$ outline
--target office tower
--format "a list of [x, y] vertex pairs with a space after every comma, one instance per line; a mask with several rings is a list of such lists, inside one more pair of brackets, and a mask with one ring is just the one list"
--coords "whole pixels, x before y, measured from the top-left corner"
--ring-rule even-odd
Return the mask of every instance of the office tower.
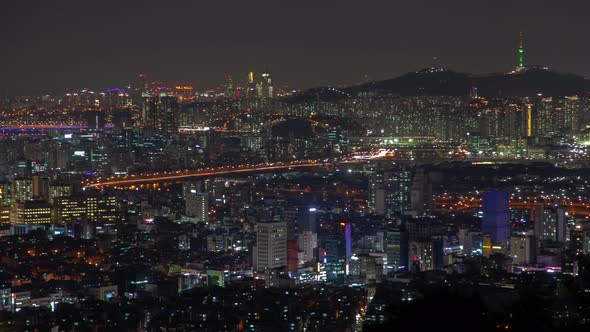
[[510, 219], [509, 206], [510, 194], [505, 191], [490, 191], [492, 192], [487, 192], [482, 195], [483, 214], [482, 225], [482, 232], [489, 235], [493, 244], [500, 244], [504, 245], [507, 242], [510, 235]]
[[261, 74], [261, 80], [258, 84], [257, 87], [258, 96], [261, 98], [273, 98], [274, 95], [273, 86], [271, 75], [267, 72]]
[[411, 206], [413, 211], [420, 214], [425, 213], [431, 211], [433, 202], [432, 199], [432, 185], [430, 176], [425, 169], [420, 168], [416, 170], [413, 179], [411, 191]]
[[86, 221], [94, 225], [98, 225], [115, 223], [120, 220], [119, 216], [117, 200], [115, 196], [70, 196], [68, 197], [60, 197], [54, 198], [55, 222], [59, 224], [70, 223], [80, 221]]
[[49, 178], [38, 175], [34, 175], [32, 179], [32, 197], [35, 199], [43, 200], [45, 201], [49, 201]]
[[315, 257], [315, 251], [317, 247], [317, 233], [315, 233], [310, 230], [305, 230], [300, 233], [298, 239], [298, 243], [300, 254], [300, 262], [303, 263], [310, 262], [314, 261]]
[[19, 201], [24, 202], [32, 199], [33, 196], [32, 191], [32, 180], [29, 178], [18, 178], [13, 180], [12, 185], [12, 202], [15, 203]]
[[317, 233], [318, 211], [317, 207], [312, 205], [312, 206], [307, 207], [300, 210], [301, 212], [299, 219], [299, 231], [305, 231], [309, 230], [313, 233]]
[[11, 224], [47, 224], [51, 223], [52, 219], [51, 207], [48, 202], [38, 201], [33, 201], [29, 200], [24, 202], [20, 201], [14, 204], [14, 208], [13, 212], [11, 216]]
[[106, 146], [97, 146], [90, 149], [88, 156], [89, 160], [91, 163], [94, 170], [96, 170], [96, 173], [101, 176], [106, 176], [111, 173], [109, 163], [109, 156], [105, 147]]
[[254, 249], [254, 266], [255, 270], [261, 271], [283, 267], [287, 266], [287, 226], [286, 222], [280, 221], [274, 221], [272, 222], [258, 222], [256, 225], [256, 245]]
[[258, 96], [257, 95], [257, 89], [256, 84], [254, 78], [254, 74], [251, 70], [248, 75], [248, 80], [247, 87], [246, 96], [250, 98]]
[[403, 169], [392, 171], [378, 171], [369, 175], [369, 208], [373, 213], [381, 215], [389, 213], [402, 213], [410, 209], [411, 172]]
[[324, 260], [326, 271], [326, 281], [336, 284], [344, 284], [346, 281], [346, 275], [348, 271], [349, 262], [352, 252], [351, 223], [341, 222], [338, 224], [334, 234], [330, 235], [325, 241], [324, 246]]
[[207, 222], [209, 219], [208, 211], [209, 213], [209, 197], [208, 193], [198, 192], [194, 189], [192, 189], [185, 198], [185, 212], [186, 216], [193, 218], [198, 222]]
[[517, 236], [512, 236], [510, 239], [510, 255], [513, 260], [512, 265], [527, 265], [533, 263], [534, 261], [536, 250], [533, 237], [524, 235], [519, 235]]
[[385, 252], [387, 255], [387, 264], [386, 266], [387, 272], [393, 272], [401, 270], [407, 270], [408, 266], [408, 233], [400, 229], [385, 231]]
[[176, 97], [172, 95], [168, 95], [164, 93], [154, 94], [144, 94], [142, 96], [141, 124], [144, 129], [167, 135], [175, 135], [178, 131], [180, 113], [180, 109], [178, 101]]

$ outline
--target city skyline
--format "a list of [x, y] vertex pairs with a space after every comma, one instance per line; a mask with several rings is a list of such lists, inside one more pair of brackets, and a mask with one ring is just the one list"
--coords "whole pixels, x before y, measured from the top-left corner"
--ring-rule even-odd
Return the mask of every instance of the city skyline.
[[567, 0], [542, 4], [536, 1], [378, 1], [220, 2], [135, 0], [90, 2], [63, 0], [52, 2], [10, 2], [0, 14], [0, 152], [0, 331], [225, 331], [362, 332], [416, 330], [463, 331], [590, 331], [590, 89], [588, 0]]
[[[121, 86], [135, 79], [138, 73], [145, 72], [160, 80], [190, 84], [199, 90], [216, 86], [227, 72], [237, 80], [248, 75], [249, 70], [259, 74], [268, 68], [275, 77], [275, 85], [299, 89], [330, 85], [334, 86], [353, 85], [363, 81], [388, 79], [429, 66], [436, 56], [439, 65], [456, 71], [477, 74], [508, 71], [517, 65], [518, 34], [521, 30], [525, 35], [526, 63], [547, 66], [554, 70], [589, 77], [590, 71], [584, 60], [590, 51], [582, 41], [587, 24], [580, 15], [587, 4], [580, 1], [569, 1], [572, 10], [566, 12], [555, 5], [534, 6], [532, 1], [523, 1], [518, 4], [473, 7], [464, 1], [441, 5], [428, 0], [417, 4], [392, 5], [376, 3], [366, 7], [356, 7], [346, 3], [316, 5], [310, 11], [303, 6], [278, 8], [265, 2], [254, 4], [231, 4], [225, 7], [204, 4], [176, 3], [151, 11], [151, 2], [118, 4], [115, 8], [107, 1], [93, 7], [67, 1], [59, 4], [41, 4], [31, 9], [14, 3], [5, 11], [2, 23], [7, 49], [18, 49], [20, 52], [4, 52], [0, 55], [2, 75], [0, 79], [0, 92], [10, 95], [44, 92], [48, 90]], [[502, 19], [503, 25], [491, 24]]]

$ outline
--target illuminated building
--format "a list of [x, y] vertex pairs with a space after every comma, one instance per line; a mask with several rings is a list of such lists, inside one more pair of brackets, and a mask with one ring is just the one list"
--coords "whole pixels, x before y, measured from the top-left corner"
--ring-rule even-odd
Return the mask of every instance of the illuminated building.
[[561, 207], [555, 208], [545, 207], [541, 205], [536, 207], [533, 212], [534, 230], [534, 234], [537, 241], [537, 246], [544, 246], [545, 243], [565, 243], [567, 232], [567, 221], [565, 209]]
[[356, 276], [362, 284], [368, 280], [376, 280], [383, 274], [381, 270], [378, 266], [376, 262], [376, 257], [371, 256], [367, 255], [352, 255], [350, 261], [349, 278]]
[[247, 85], [246, 96], [251, 98], [252, 97], [256, 97], [258, 92], [257, 91], [257, 87], [254, 78], [254, 74], [253, 72], [249, 72], [248, 77], [248, 81]]
[[115, 223], [119, 221], [118, 204], [115, 196], [73, 196], [71, 197], [58, 197], [54, 199], [55, 221], [60, 224], [81, 221], [87, 221], [93, 224], [104, 224]]
[[36, 199], [44, 200], [45, 201], [49, 201], [49, 180], [47, 177], [43, 177], [38, 175], [34, 175], [32, 179], [32, 197]]
[[12, 194], [12, 183], [8, 182], [0, 182], [0, 206], [3, 207], [10, 207], [12, 204], [13, 195]]
[[482, 227], [482, 232], [489, 235], [493, 244], [499, 244], [504, 245], [507, 241], [510, 235], [510, 219], [509, 206], [510, 194], [505, 191], [490, 191], [492, 192], [487, 192], [482, 195], [483, 212]]
[[516, 69], [517, 72], [525, 69], [524, 60], [524, 48], [523, 43], [524, 45], [524, 39], [523, 34], [524, 33], [520, 32], [519, 37], [518, 60], [518, 63]]
[[369, 176], [369, 199], [368, 204], [371, 211], [376, 214], [394, 213], [392, 212], [402, 213], [410, 209], [411, 172], [407, 170], [401, 169], [394, 171], [377, 171]]
[[70, 184], [62, 183], [55, 183], [50, 185], [49, 190], [49, 198], [48, 202], [51, 204], [54, 204], [54, 199], [58, 197], [70, 196], [72, 193], [72, 189]]
[[337, 226], [336, 233], [327, 238], [324, 243], [324, 260], [326, 271], [326, 281], [331, 283], [340, 285], [345, 283], [348, 270], [350, 257], [352, 256], [351, 245], [351, 223], [341, 222]]
[[302, 263], [310, 262], [314, 260], [315, 256], [314, 252], [317, 247], [317, 233], [315, 233], [310, 230], [305, 230], [300, 233], [298, 239], [297, 238], [298, 243], [298, 247], [300, 256], [299, 261]]
[[141, 122], [142, 128], [169, 135], [176, 134], [178, 130], [180, 115], [180, 110], [178, 101], [176, 97], [165, 93], [149, 94], [144, 93], [142, 96]]
[[38, 201], [28, 201], [24, 202], [18, 202], [14, 204], [13, 212], [11, 216], [11, 224], [47, 224], [51, 223], [52, 219], [52, 212], [51, 207], [48, 202]]
[[536, 250], [534, 243], [534, 239], [530, 236], [512, 236], [510, 239], [510, 255], [513, 260], [513, 265], [527, 265], [533, 263]]
[[402, 230], [398, 229], [397, 230], [385, 231], [385, 252], [387, 255], [387, 272], [394, 271], [403, 270], [407, 270], [408, 266], [408, 233]]
[[229, 275], [229, 271], [225, 270], [209, 270], [209, 268], [206, 272], [207, 280], [207, 285], [210, 286], [215, 286], [224, 287], [226, 282], [229, 282], [230, 278]]
[[116, 285], [104, 285], [106, 286], [94, 287], [90, 287], [88, 288], [88, 292], [91, 297], [96, 300], [103, 301], [109, 301], [114, 298], [118, 297], [118, 286]]
[[272, 222], [260, 222], [256, 223], [256, 244], [254, 248], [254, 269], [260, 271], [278, 268], [287, 266], [287, 223], [283, 221], [274, 221]]
[[207, 222], [209, 219], [208, 213], [209, 209], [209, 197], [208, 193], [197, 192], [195, 189], [191, 189], [189, 193], [185, 197], [185, 214], [189, 217], [194, 218], [198, 222]]
[[10, 212], [12, 204], [12, 193], [11, 195], [12, 184], [8, 182], [0, 182], [0, 225], [10, 223]]
[[271, 75], [267, 72], [261, 74], [261, 80], [257, 85], [257, 87], [258, 97], [263, 98], [273, 98], [274, 94], [273, 89], [273, 85]]
[[32, 180], [29, 178], [18, 178], [13, 180], [12, 185], [12, 202], [14, 203], [19, 201], [24, 202], [33, 199], [32, 186]]
[[544, 137], [548, 137], [553, 135], [555, 131], [555, 114], [553, 100], [552, 96], [545, 98], [541, 98], [537, 103], [536, 128], [536, 136]]
[[430, 241], [410, 241], [408, 247], [409, 258], [411, 269], [413, 269], [413, 272], [425, 271], [434, 270], [433, 247], [433, 243]]
[[569, 137], [578, 134], [579, 130], [579, 119], [581, 112], [582, 105], [579, 96], [566, 96], [564, 99], [563, 107], [559, 117], [560, 121], [559, 122], [562, 133]]

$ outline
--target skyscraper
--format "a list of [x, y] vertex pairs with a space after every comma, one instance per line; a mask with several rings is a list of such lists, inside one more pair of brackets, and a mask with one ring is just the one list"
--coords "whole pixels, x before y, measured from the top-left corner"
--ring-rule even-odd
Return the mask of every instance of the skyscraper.
[[254, 78], [254, 74], [253, 72], [249, 72], [248, 76], [248, 80], [246, 94], [247, 97], [256, 97], [257, 95], [257, 89], [256, 84]]
[[413, 211], [417, 213], [422, 213], [429, 212], [432, 208], [433, 201], [432, 200], [432, 185], [430, 176], [426, 170], [422, 169], [417, 169], [413, 179], [411, 191], [411, 206]]
[[261, 74], [261, 81], [257, 84], [258, 96], [261, 98], [273, 98], [274, 96], [273, 86], [272, 79], [270, 73], [266, 72]]
[[283, 267], [287, 266], [287, 223], [283, 221], [275, 221], [271, 222], [258, 222], [256, 225], [256, 245], [254, 248], [254, 266], [255, 270], [261, 271]]
[[144, 129], [164, 134], [171, 135], [177, 133], [179, 124], [180, 110], [177, 98], [174, 96], [163, 93], [150, 94], [144, 93], [142, 96], [141, 124]]
[[325, 241], [324, 249], [325, 249], [324, 261], [326, 270], [326, 280], [335, 284], [344, 284], [346, 281], [346, 277], [349, 265], [349, 261], [352, 254], [351, 224], [346, 222], [339, 222], [334, 234], [328, 237]]
[[408, 236], [407, 232], [399, 229], [394, 230], [390, 230], [385, 233], [385, 252], [387, 255], [387, 272], [402, 270], [407, 270], [408, 266]]
[[483, 209], [482, 230], [484, 234], [490, 235], [491, 241], [495, 244], [505, 244], [510, 236], [510, 219], [509, 206], [510, 194], [505, 191], [491, 191], [483, 194]]

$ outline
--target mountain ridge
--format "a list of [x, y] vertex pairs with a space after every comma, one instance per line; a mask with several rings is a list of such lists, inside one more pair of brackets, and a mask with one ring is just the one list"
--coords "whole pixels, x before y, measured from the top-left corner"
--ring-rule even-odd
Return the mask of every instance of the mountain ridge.
[[288, 101], [297, 102], [317, 100], [324, 101], [333, 101], [356, 96], [405, 96], [438, 95], [463, 96], [469, 95], [473, 87], [477, 88], [478, 94], [485, 97], [519, 97], [576, 95], [590, 93], [590, 81], [579, 75], [555, 72], [541, 67], [531, 67], [519, 72], [476, 75], [458, 72], [442, 68], [431, 67], [414, 72], [410, 72], [394, 78], [366, 83], [343, 88], [325, 87], [318, 87], [306, 90], [296, 95], [289, 97]]

